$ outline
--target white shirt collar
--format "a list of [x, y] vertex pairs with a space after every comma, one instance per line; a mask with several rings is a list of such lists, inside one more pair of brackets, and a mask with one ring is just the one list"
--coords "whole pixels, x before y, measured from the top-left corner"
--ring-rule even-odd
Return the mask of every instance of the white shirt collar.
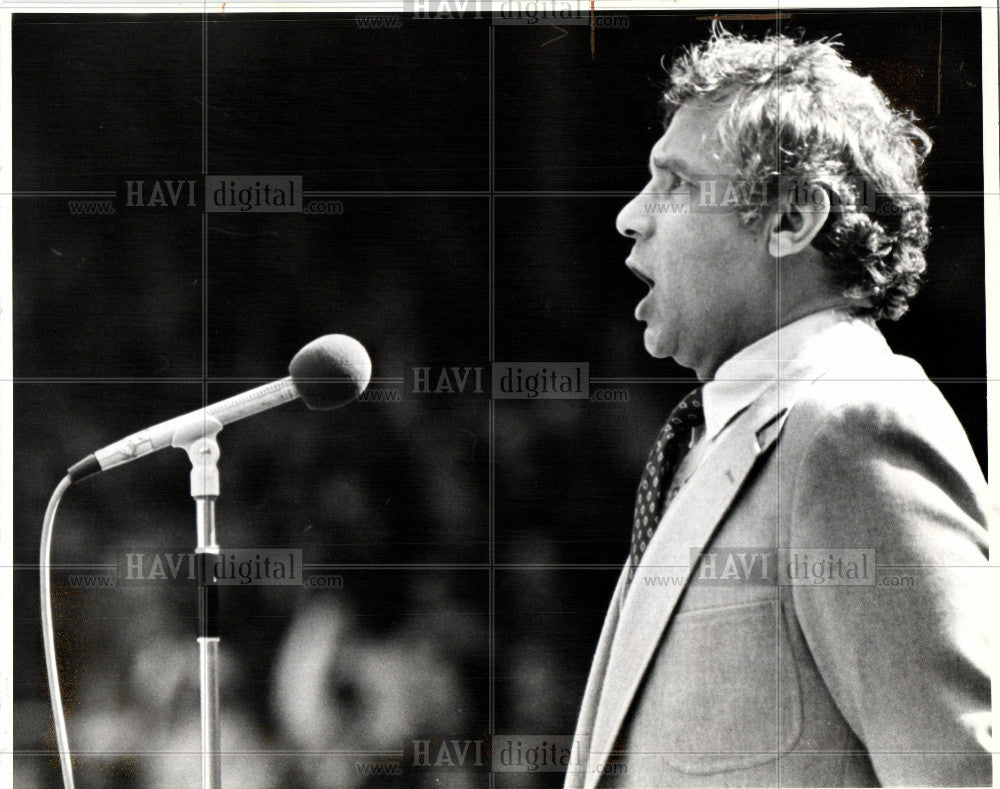
[[792, 365], [812, 362], [827, 364], [835, 361], [838, 354], [849, 353], [851, 348], [856, 346], [847, 335], [860, 331], [865, 332], [878, 331], [871, 319], [853, 316], [842, 308], [829, 308], [796, 320], [761, 338], [737, 353], [719, 367], [714, 378], [703, 386], [706, 439], [713, 440], [731, 420], [760, 396], [772, 382], [789, 377]]

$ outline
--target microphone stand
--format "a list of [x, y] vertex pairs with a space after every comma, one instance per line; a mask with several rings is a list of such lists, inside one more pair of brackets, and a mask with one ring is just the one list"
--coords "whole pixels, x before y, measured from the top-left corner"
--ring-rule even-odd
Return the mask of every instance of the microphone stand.
[[198, 569], [198, 601], [200, 686], [201, 742], [202, 755], [201, 768], [203, 789], [221, 789], [221, 734], [219, 688], [219, 589], [212, 570], [221, 550], [216, 542], [215, 505], [220, 489], [217, 462], [221, 453], [216, 438], [223, 425], [218, 419], [206, 414], [201, 423], [180, 428], [173, 436], [172, 446], [186, 450], [192, 465], [190, 480], [191, 494], [196, 506], [197, 545], [195, 550]]

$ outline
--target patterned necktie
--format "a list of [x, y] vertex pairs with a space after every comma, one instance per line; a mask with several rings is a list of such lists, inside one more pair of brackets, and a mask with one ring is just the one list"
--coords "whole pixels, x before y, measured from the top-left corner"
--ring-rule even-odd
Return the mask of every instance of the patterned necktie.
[[650, 453], [638, 488], [631, 539], [631, 547], [626, 589], [630, 585], [642, 557], [656, 529], [662, 513], [665, 494], [681, 461], [688, 450], [693, 429], [704, 423], [704, 418], [701, 395], [702, 391], [700, 387], [687, 395], [671, 412]]

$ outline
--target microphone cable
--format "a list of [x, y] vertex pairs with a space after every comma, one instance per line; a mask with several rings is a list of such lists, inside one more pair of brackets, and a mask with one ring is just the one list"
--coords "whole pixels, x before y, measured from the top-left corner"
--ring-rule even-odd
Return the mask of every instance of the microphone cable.
[[56, 737], [62, 773], [64, 789], [74, 789], [72, 755], [70, 751], [59, 681], [56, 654], [51, 596], [51, 545], [56, 512], [62, 497], [73, 481], [68, 473], [60, 482], [53, 492], [46, 509], [42, 528], [39, 564], [42, 630], [45, 658]]

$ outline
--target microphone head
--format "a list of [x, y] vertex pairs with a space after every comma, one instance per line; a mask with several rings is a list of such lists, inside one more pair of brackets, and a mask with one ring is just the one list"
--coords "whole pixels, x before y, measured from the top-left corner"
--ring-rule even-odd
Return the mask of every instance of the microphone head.
[[367, 388], [371, 375], [371, 360], [364, 346], [354, 338], [340, 334], [332, 334], [317, 338], [302, 348], [291, 361], [289, 369], [296, 390], [303, 401], [311, 410], [330, 410], [345, 405], [356, 399]]

